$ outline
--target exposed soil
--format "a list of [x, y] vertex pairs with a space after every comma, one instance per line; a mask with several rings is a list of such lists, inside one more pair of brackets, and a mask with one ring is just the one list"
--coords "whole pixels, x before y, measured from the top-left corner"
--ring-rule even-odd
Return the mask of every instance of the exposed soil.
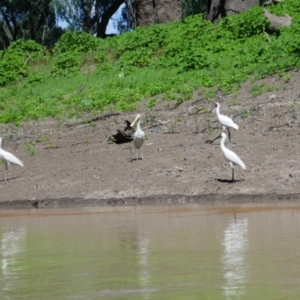
[[136, 2], [137, 10], [136, 14], [137, 18], [137, 25], [142, 26], [148, 26], [152, 24], [163, 23], [168, 23], [175, 20], [180, 20], [182, 16], [182, 5], [181, 0], [154, 0], [150, 1], [146, 0], [138, 0]]
[[[227, 147], [235, 151], [246, 164], [247, 171], [235, 166], [236, 183], [230, 184], [231, 170], [220, 149], [220, 139], [211, 144], [206, 142], [221, 133], [222, 127], [217, 120], [215, 112], [211, 114], [202, 112], [204, 107], [211, 108], [213, 104], [204, 99], [196, 92], [191, 100], [176, 107], [176, 102], [159, 101], [152, 109], [146, 108], [146, 102], [142, 103], [138, 110], [142, 115], [142, 127], [148, 137], [143, 146], [144, 160], [131, 160], [130, 143], [118, 145], [108, 142], [108, 137], [124, 127], [124, 119], [133, 120], [136, 113], [115, 115], [98, 121], [68, 126], [55, 120], [50, 120], [25, 123], [18, 128], [8, 125], [1, 125], [0, 129], [3, 140], [3, 148], [13, 153], [25, 162], [25, 169], [12, 165], [11, 181], [4, 183], [5, 165], [0, 165], [0, 191], [2, 207], [33, 207], [96, 204], [134, 204], [138, 203], [202, 201], [229, 199], [233, 201], [268, 199], [289, 199], [300, 200], [300, 166], [299, 155], [300, 133], [300, 73], [294, 72], [288, 82], [278, 77], [268, 78], [254, 84], [263, 84], [272, 90], [255, 97], [248, 94], [254, 83], [246, 83], [239, 92], [237, 98], [219, 93], [215, 100], [221, 104], [221, 113], [234, 117], [235, 122], [240, 126], [239, 131], [231, 130], [232, 143], [227, 143]], [[86, 120], [92, 117], [86, 116]]]

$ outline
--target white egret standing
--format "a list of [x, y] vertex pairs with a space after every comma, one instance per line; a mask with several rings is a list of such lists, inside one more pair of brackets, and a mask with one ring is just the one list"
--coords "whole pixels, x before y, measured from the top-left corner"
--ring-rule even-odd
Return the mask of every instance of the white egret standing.
[[225, 133], [223, 132], [222, 131], [221, 136], [222, 137], [220, 145], [223, 152], [224, 157], [228, 160], [232, 170], [232, 178], [231, 182], [234, 183], [234, 171], [233, 164], [235, 164], [239, 165], [242, 169], [246, 169], [246, 166], [242, 160], [232, 151], [225, 147], [225, 141], [227, 137]]
[[[133, 135], [133, 139], [135, 148], [138, 150], [140, 150], [141, 156], [142, 161], [143, 159], [143, 154], [141, 148], [145, 139], [145, 134], [142, 130], [140, 126], [141, 115], [139, 114], [138, 114], [135, 119], [131, 124], [130, 126], [133, 127], [136, 125], [136, 129]], [[138, 155], [136, 151], [136, 156], [138, 161]]]
[[11, 153], [6, 151], [2, 149], [1, 144], [2, 146], [2, 139], [0, 136], [0, 159], [4, 161], [6, 166], [5, 181], [7, 180], [7, 173], [8, 171], [9, 175], [8, 179], [10, 180], [10, 173], [11, 173], [10, 169], [10, 165], [11, 163], [14, 164], [21, 166], [22, 168], [24, 167], [24, 163], [19, 159]]
[[[229, 141], [231, 140], [230, 137], [230, 131], [229, 129], [230, 127], [235, 129], [238, 130], [239, 128], [239, 126], [235, 123], [234, 123], [232, 119], [227, 116], [221, 114], [220, 111], [220, 104], [217, 102], [216, 102], [214, 107], [212, 108], [210, 112], [212, 112], [216, 107], [216, 113], [219, 121], [223, 126], [223, 130], [224, 132], [226, 127], [228, 131]], [[215, 139], [212, 141], [213, 142]]]

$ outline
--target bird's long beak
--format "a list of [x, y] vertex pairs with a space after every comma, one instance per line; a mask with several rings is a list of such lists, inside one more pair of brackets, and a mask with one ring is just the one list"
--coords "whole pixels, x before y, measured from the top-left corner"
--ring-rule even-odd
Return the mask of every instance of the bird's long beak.
[[138, 117], [137, 115], [136, 117], [132, 123], [129, 125], [132, 127], [134, 127], [135, 124], [139, 118]]
[[218, 139], [222, 137], [221, 133], [220, 135], [219, 135], [214, 139]]
[[219, 135], [215, 138], [212, 140], [207, 140], [206, 143], [210, 143], [211, 144], [216, 140], [222, 137], [221, 134]]
[[213, 107], [210, 111], [210, 113], [217, 107], [216, 102]]

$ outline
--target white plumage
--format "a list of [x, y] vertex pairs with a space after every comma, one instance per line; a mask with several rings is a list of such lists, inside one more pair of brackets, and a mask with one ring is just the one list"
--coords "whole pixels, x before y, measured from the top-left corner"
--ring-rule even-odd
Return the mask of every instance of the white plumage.
[[215, 105], [213, 109], [211, 111], [215, 109], [216, 107], [216, 112], [219, 122], [223, 125], [223, 129], [224, 131], [226, 127], [227, 128], [229, 136], [229, 141], [230, 139], [230, 133], [229, 128], [233, 128], [237, 130], [239, 129], [239, 127], [232, 119], [227, 116], [221, 114], [220, 111], [220, 105], [219, 103], [215, 103]]
[[225, 147], [225, 141], [227, 137], [225, 133], [223, 132], [222, 131], [221, 137], [222, 137], [220, 145], [223, 152], [224, 157], [228, 160], [230, 165], [232, 169], [232, 182], [234, 182], [234, 173], [233, 164], [235, 164], [239, 165], [242, 169], [246, 169], [246, 166], [242, 160], [232, 151]]
[[[137, 150], [140, 150], [141, 156], [142, 161], [143, 159], [143, 154], [141, 148], [144, 142], [145, 138], [145, 134], [142, 130], [140, 126], [141, 115], [139, 114], [138, 114], [133, 122], [132, 122], [130, 126], [133, 127], [134, 127], [136, 123], [136, 129], [133, 135], [133, 139], [134, 145]], [[137, 156], [137, 160], [138, 160], [138, 156]], [[137, 155], [137, 152], [136, 154]]]
[[122, 66], [121, 71], [119, 74], [119, 77], [122, 78], [124, 77], [123, 67]]
[[6, 168], [5, 179], [6, 182], [7, 178], [7, 173], [8, 171], [9, 175], [8, 179], [10, 180], [10, 172], [11, 174], [10, 167], [10, 163], [18, 165], [23, 168], [24, 167], [24, 163], [19, 159], [11, 153], [2, 149], [2, 139], [0, 136], [0, 159], [4, 161], [5, 163]]

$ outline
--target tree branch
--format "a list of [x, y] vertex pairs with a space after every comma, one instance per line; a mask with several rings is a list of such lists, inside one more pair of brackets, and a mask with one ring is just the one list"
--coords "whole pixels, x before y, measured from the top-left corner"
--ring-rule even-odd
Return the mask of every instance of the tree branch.
[[0, 6], [0, 11], [2, 15], [8, 29], [12, 37], [13, 35], [14, 37], [14, 31], [12, 27], [9, 19], [7, 15]]
[[111, 6], [102, 14], [101, 21], [97, 23], [97, 37], [103, 38], [106, 36], [105, 32], [109, 21], [112, 16], [119, 8], [125, 1], [126, 0], [115, 0]]

